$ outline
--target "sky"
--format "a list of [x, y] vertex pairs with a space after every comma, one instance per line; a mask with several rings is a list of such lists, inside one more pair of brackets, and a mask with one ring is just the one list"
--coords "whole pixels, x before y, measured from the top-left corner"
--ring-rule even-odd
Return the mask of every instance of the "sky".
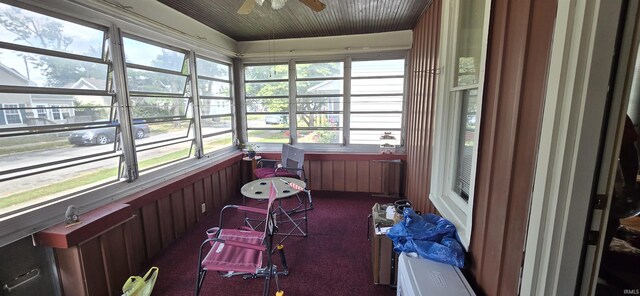
[[[102, 31], [59, 19], [54, 18], [26, 10], [19, 9], [19, 13], [32, 18], [37, 22], [48, 20], [54, 20], [62, 25], [62, 32], [64, 36], [73, 39], [72, 43], [67, 47], [67, 52], [77, 54], [95, 57], [99, 57], [101, 52], [104, 35]], [[127, 60], [133, 60], [146, 65], [150, 64], [154, 57], [161, 54], [161, 47], [146, 45], [143, 43], [135, 41], [136, 42], [129, 42], [126, 50]], [[17, 52], [4, 49], [0, 49], [0, 62], [5, 65], [17, 71], [24, 76], [27, 77], [27, 71], [23, 57], [17, 56]], [[30, 46], [29, 42], [22, 40], [16, 40], [17, 35], [0, 25], [0, 41]], [[30, 80], [40, 86], [44, 85], [46, 78], [41, 74], [39, 69], [36, 69], [31, 66], [28, 72]], [[0, 3], [0, 12], [5, 12], [7, 11], [13, 15], [17, 15], [12, 6], [6, 4]], [[40, 42], [34, 38], [28, 41], [40, 48]]]

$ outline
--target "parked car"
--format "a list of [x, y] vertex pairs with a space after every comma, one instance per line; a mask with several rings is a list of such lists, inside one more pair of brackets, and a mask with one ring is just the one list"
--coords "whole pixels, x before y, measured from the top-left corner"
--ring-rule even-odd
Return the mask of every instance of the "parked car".
[[[71, 144], [78, 145], [104, 145], [115, 141], [116, 136], [114, 128], [120, 124], [117, 122], [112, 122], [107, 127], [103, 127], [83, 130], [74, 131], [69, 135], [68, 139]], [[141, 139], [150, 135], [150, 129], [148, 124], [141, 120], [134, 120], [133, 132], [136, 139]]]
[[265, 118], [265, 123], [268, 124], [280, 124], [285, 122], [284, 115], [266, 115]]

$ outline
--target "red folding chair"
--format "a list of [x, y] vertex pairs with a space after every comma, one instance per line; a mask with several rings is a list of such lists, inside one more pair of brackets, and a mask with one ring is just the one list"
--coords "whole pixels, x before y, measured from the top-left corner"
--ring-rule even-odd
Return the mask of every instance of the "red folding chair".
[[[272, 263], [271, 255], [273, 235], [277, 232], [273, 203], [276, 196], [276, 190], [272, 180], [270, 189], [267, 209], [263, 209], [245, 206], [233, 205], [227, 205], [221, 210], [219, 227], [215, 227], [207, 230], [208, 238], [201, 244], [198, 259], [198, 274], [196, 286], [196, 296], [200, 291], [207, 271], [219, 271], [225, 278], [237, 275], [243, 275], [247, 278], [254, 278], [260, 276], [265, 276], [263, 295], [267, 296], [269, 292], [271, 277], [275, 277], [276, 289], [281, 294], [278, 282], [278, 274], [288, 275], [285, 257], [282, 247], [278, 245], [280, 256], [284, 271], [278, 272], [277, 266]], [[238, 229], [228, 229], [222, 227], [224, 211], [228, 209], [235, 209], [240, 212], [260, 214], [265, 216], [265, 231], [258, 231], [245, 227]], [[203, 251], [207, 245], [211, 247], [203, 258]], [[262, 263], [265, 256], [266, 264]]]

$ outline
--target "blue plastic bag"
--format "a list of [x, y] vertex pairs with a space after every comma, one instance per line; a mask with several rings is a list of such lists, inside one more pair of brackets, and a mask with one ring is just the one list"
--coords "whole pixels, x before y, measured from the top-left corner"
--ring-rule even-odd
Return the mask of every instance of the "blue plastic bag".
[[460, 244], [455, 226], [449, 221], [439, 216], [432, 214], [418, 215], [410, 208], [404, 208], [404, 219], [400, 222], [394, 225], [386, 234], [393, 242], [395, 252], [417, 252], [421, 258], [424, 258], [439, 262], [448, 264], [463, 268], [464, 264], [465, 251]]

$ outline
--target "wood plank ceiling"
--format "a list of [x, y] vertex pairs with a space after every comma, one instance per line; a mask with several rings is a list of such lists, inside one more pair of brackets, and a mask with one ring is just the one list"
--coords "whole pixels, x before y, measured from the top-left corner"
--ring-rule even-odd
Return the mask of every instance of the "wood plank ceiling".
[[423, 12], [432, 0], [322, 0], [326, 5], [326, 9], [320, 12], [315, 12], [297, 0], [288, 0], [284, 8], [277, 10], [272, 9], [268, 0], [262, 6], [256, 5], [250, 15], [241, 15], [236, 13], [245, 0], [157, 0], [160, 2], [238, 41], [246, 41], [343, 35], [386, 32], [412, 29]]

